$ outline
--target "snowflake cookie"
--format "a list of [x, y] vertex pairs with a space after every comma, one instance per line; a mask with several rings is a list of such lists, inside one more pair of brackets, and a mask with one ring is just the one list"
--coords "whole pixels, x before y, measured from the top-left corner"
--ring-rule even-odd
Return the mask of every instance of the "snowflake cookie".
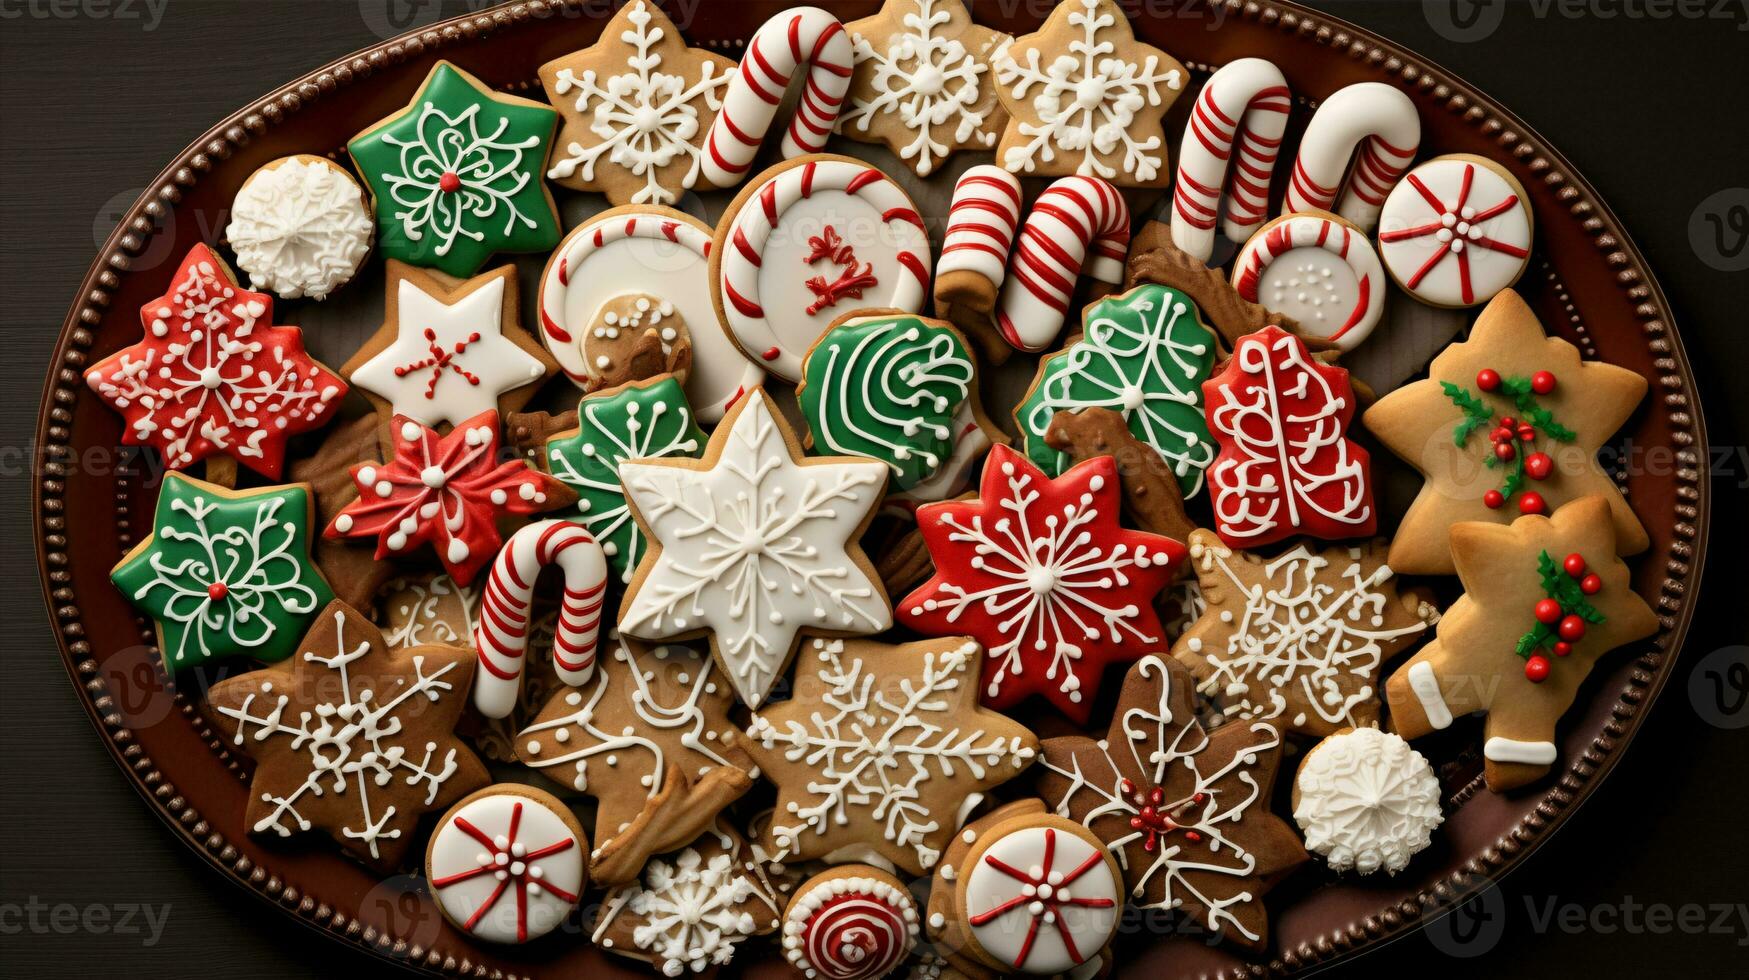
[[237, 492], [172, 472], [166, 474], [157, 501], [153, 531], [115, 566], [110, 578], [126, 598], [156, 621], [159, 648], [168, 674], [224, 657], [241, 655], [268, 662], [286, 659], [316, 612], [334, 597], [309, 557], [313, 517], [311, 489], [307, 483]]
[[1011, 172], [1039, 176], [1097, 176], [1123, 186], [1160, 187], [1170, 182], [1163, 118], [1189, 79], [1184, 66], [1164, 52], [1136, 40], [1127, 18], [1114, 0], [1062, 0], [1038, 32], [1020, 38], [993, 58], [1001, 101], [1011, 116], [997, 149], [997, 162]]
[[1333, 734], [1320, 742], [1306, 755], [1295, 778], [1292, 798], [1294, 819], [1305, 835], [1307, 849], [1323, 857], [1331, 871], [1371, 874], [1381, 869], [1392, 875], [1404, 869], [1413, 855], [1430, 846], [1432, 832], [1443, 821], [1440, 786], [1429, 763], [1400, 737], [1368, 726]]
[[320, 300], [355, 276], [370, 249], [373, 224], [359, 184], [347, 171], [322, 157], [302, 154], [271, 161], [252, 173], [234, 198], [226, 237], [254, 288], [272, 292], [282, 299], [308, 298]]
[[987, 792], [1019, 775], [1035, 758], [1037, 740], [1030, 731], [1003, 715], [977, 706], [977, 672], [982, 649], [966, 636], [893, 645], [863, 640], [813, 639], [797, 668], [793, 699], [755, 714], [747, 733], [748, 749], [764, 775], [779, 788], [776, 811], [761, 843], [787, 860], [833, 857], [854, 860], [882, 859], [916, 875], [931, 868], [965, 819]]
[[762, 389], [755, 389], [728, 413], [713, 435], [702, 460], [666, 459], [622, 463], [618, 472], [634, 516], [651, 545], [626, 592], [620, 610], [620, 629], [629, 636], [656, 641], [709, 635], [713, 653], [737, 694], [751, 707], [759, 707], [781, 677], [805, 628], [835, 635], [873, 634], [892, 626], [888, 598], [858, 540], [875, 513], [886, 483], [886, 464], [861, 457], [804, 457], [795, 436]]
[[837, 132], [856, 140], [884, 143], [920, 176], [927, 176], [950, 154], [959, 149], [988, 150], [994, 146], [1008, 119], [998, 99], [991, 60], [1012, 37], [975, 24], [962, 0], [888, 0], [878, 14], [846, 24], [854, 45], [854, 70], [845, 108], [837, 120]]
[[897, 605], [901, 623], [928, 635], [969, 634], [988, 648], [982, 674], [982, 703], [998, 710], [1008, 710], [1036, 693], [1077, 722], [1086, 723], [1106, 667], [1165, 649], [1168, 644], [1153, 605], [1154, 598], [1173, 578], [1186, 552], [1180, 542], [1120, 526], [1121, 491], [1116, 463], [1110, 456], [1095, 457], [1052, 480], [1017, 451], [998, 445], [987, 458], [978, 499], [930, 504], [917, 509], [917, 524], [936, 566], [936, 574]]
[[544, 791], [528, 786], [501, 784], [479, 791], [459, 802], [439, 819], [425, 854], [425, 872], [440, 911], [452, 924], [485, 941], [501, 943], [525, 943], [547, 934], [564, 924], [581, 898], [588, 877], [584, 868], [589, 839], [565, 804]]
[[801, 883], [785, 909], [781, 940], [786, 959], [807, 980], [877, 980], [895, 971], [917, 942], [919, 927], [918, 904], [904, 883], [890, 873], [867, 864], [848, 864], [833, 867]]
[[372, 195], [383, 256], [459, 277], [473, 276], [496, 252], [544, 252], [559, 243], [561, 229], [556, 206], [541, 176], [559, 116], [549, 105], [496, 92], [447, 61], [438, 61], [408, 106], [352, 139], [347, 148]]
[[319, 428], [330, 420], [348, 389], [344, 381], [306, 353], [300, 328], [272, 325], [272, 296], [241, 290], [228, 267], [203, 243], [190, 249], [172, 279], [168, 293], [140, 307], [144, 339], [105, 358], [84, 373], [87, 384], [124, 418], [123, 444], [156, 448], [169, 469], [180, 470], [216, 454], [225, 454], [276, 481], [283, 469], [286, 443], [292, 435]]
[[1127, 676], [1109, 731], [1102, 740], [1078, 735], [1046, 740], [1042, 745], [1038, 792], [1061, 815], [1077, 821], [1102, 839], [1122, 869], [1132, 903], [1144, 909], [1176, 910], [1223, 939], [1255, 950], [1264, 947], [1267, 934], [1267, 911], [1261, 898], [1277, 880], [1308, 859], [1293, 828], [1269, 811], [1269, 798], [1281, 757], [1281, 734], [1265, 722], [1231, 723], [1207, 734], [1197, 721], [1194, 681], [1184, 666], [1152, 655], [1134, 665]]
[[231, 746], [256, 760], [245, 819], [252, 832], [283, 837], [312, 829], [323, 831], [375, 870], [397, 869], [413, 843], [420, 816], [444, 808], [490, 781], [483, 764], [453, 735], [474, 671], [474, 654], [466, 648], [430, 645], [394, 651], [364, 615], [335, 601], [323, 609], [289, 661], [217, 683], [208, 694], [208, 714]]

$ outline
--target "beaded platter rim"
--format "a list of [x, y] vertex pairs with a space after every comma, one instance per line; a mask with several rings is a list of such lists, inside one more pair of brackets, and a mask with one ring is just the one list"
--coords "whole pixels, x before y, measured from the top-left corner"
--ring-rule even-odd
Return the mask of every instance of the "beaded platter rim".
[[[1615, 764], [1672, 672], [1674, 657], [1690, 627], [1710, 520], [1710, 490], [1702, 475], [1708, 444], [1690, 365], [1671, 318], [1667, 301], [1642, 256], [1598, 194], [1560, 153], [1504, 108], [1429, 60], [1339, 19], [1283, 0], [1211, 0], [1228, 15], [1259, 24], [1365, 67], [1368, 74], [1432, 98], [1544, 179], [1568, 209], [1542, 219], [1574, 222], [1597, 249], [1637, 320], [1656, 369], [1654, 396], [1662, 401], [1674, 451], [1671, 540], [1653, 602], [1661, 628], [1635, 660], [1599, 734], [1549, 785], [1525, 816], [1455, 870], [1409, 898], [1373, 911], [1313, 941], [1275, 950], [1268, 961], [1234, 965], [1219, 976], [1269, 976], [1305, 972], [1411, 933], [1500, 879], [1565, 821]], [[183, 841], [235, 883], [325, 935], [406, 966], [447, 975], [519, 976], [472, 961], [467, 951], [437, 949], [376, 929], [254, 862], [202, 818], [197, 808], [165, 776], [136, 738], [89, 641], [71, 578], [65, 500], [75, 404], [91, 396], [81, 376], [96, 333], [134, 258], [144, 252], [183, 195], [250, 141], [384, 70], [433, 53], [447, 52], [532, 20], [587, 11], [594, 0], [525, 0], [456, 17], [359, 50], [293, 81], [232, 114], [181, 152], [132, 205], [91, 264], [57, 340], [37, 420], [42, 474], [32, 489], [36, 547], [48, 611], [70, 679], [81, 692], [80, 701], [131, 784]], [[214, 741], [194, 702], [177, 692], [176, 708], [208, 743]], [[1555, 284], [1585, 354], [1595, 356], [1573, 300]], [[124, 469], [115, 478], [116, 515], [125, 518], [131, 478]], [[1453, 794], [1453, 806], [1474, 795], [1480, 778]], [[745, 42], [694, 42], [732, 53]], [[1205, 77], [1214, 66], [1186, 60], [1194, 74]]]

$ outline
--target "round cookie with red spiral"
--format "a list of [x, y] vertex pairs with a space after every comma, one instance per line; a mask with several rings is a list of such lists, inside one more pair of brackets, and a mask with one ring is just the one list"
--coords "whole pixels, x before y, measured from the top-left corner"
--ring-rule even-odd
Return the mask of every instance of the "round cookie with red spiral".
[[835, 867], [810, 879], [798, 888], [786, 911], [782, 932], [782, 945], [788, 961], [806, 977], [827, 980], [874, 980], [892, 973], [905, 959], [918, 938], [919, 918], [916, 901], [898, 878], [873, 866], [852, 864]]

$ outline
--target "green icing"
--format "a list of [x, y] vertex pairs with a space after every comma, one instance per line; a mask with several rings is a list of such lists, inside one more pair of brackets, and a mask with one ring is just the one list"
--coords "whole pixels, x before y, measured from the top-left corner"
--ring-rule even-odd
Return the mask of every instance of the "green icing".
[[906, 490], [932, 475], [951, 454], [956, 441], [955, 416], [970, 391], [975, 369], [971, 356], [955, 331], [908, 315], [849, 322], [831, 329], [817, 343], [804, 364], [800, 403], [818, 453], [867, 456], [888, 463], [895, 486]]
[[112, 572], [112, 580], [128, 599], [159, 622], [166, 667], [171, 672], [238, 654], [269, 662], [290, 657], [315, 614], [334, 598], [330, 588], [310, 561], [310, 501], [306, 487], [290, 486], [230, 496], [213, 486], [173, 472], [167, 474], [156, 505], [153, 535], [146, 546]]
[[644, 537], [631, 516], [617, 470], [623, 460], [682, 456], [696, 458], [702, 455], [706, 439], [693, 418], [681, 384], [671, 375], [649, 384], [628, 384], [617, 389], [585, 396], [579, 404], [579, 431], [574, 435], [554, 439], [545, 444], [550, 473], [579, 494], [580, 521], [594, 534], [622, 581], [630, 581], [644, 546]]
[[[409, 110], [351, 141], [349, 150], [372, 191], [377, 217], [379, 243], [385, 256], [460, 277], [472, 276], [496, 252], [527, 252], [551, 249], [560, 241], [561, 229], [541, 176], [559, 116], [551, 108], [501, 102], [446, 63], [434, 68]], [[448, 191], [443, 184], [446, 173], [454, 175]]]
[[1054, 413], [1096, 407], [1121, 411], [1134, 435], [1154, 448], [1172, 467], [1187, 499], [1201, 488], [1204, 472], [1217, 452], [1206, 425], [1201, 384], [1209, 377], [1216, 355], [1215, 335], [1202, 321], [1195, 303], [1180, 291], [1161, 285], [1145, 285], [1095, 304], [1087, 311], [1085, 334], [1062, 351], [1042, 360], [1034, 388], [1014, 411], [1027, 455], [1049, 474], [1061, 474], [1069, 458], [1048, 445], [1043, 438]]

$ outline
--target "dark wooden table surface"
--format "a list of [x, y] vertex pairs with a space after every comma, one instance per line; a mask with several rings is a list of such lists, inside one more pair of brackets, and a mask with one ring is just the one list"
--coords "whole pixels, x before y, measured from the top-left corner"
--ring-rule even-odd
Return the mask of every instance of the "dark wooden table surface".
[[[1749, 746], [1749, 709], [1730, 697], [1749, 677], [1749, 651], [1742, 616], [1749, 462], [1743, 436], [1749, 404], [1749, 134], [1743, 104], [1749, 96], [1749, 5], [1737, 0], [1313, 0], [1318, 5], [1424, 53], [1498, 98], [1567, 154], [1620, 214], [1667, 289], [1699, 380], [1714, 448], [1715, 524], [1701, 620], [1674, 678], [1630, 753], [1573, 822], [1503, 884], [1480, 913], [1372, 954], [1362, 967], [1432, 976], [1625, 976], [1683, 966], [1698, 975], [1740, 975], [1749, 949], [1749, 832], [1745, 832]], [[0, 412], [6, 560], [0, 596], [0, 975], [92, 975], [112, 971], [140, 977], [294, 977], [371, 965], [258, 904], [187, 853], [137, 798], [106, 755], [54, 651], [30, 548], [30, 443], [49, 350], [78, 281], [119, 212], [161, 166], [211, 122], [275, 85], [379, 38], [488, 3], [477, 0], [0, 0]]]

